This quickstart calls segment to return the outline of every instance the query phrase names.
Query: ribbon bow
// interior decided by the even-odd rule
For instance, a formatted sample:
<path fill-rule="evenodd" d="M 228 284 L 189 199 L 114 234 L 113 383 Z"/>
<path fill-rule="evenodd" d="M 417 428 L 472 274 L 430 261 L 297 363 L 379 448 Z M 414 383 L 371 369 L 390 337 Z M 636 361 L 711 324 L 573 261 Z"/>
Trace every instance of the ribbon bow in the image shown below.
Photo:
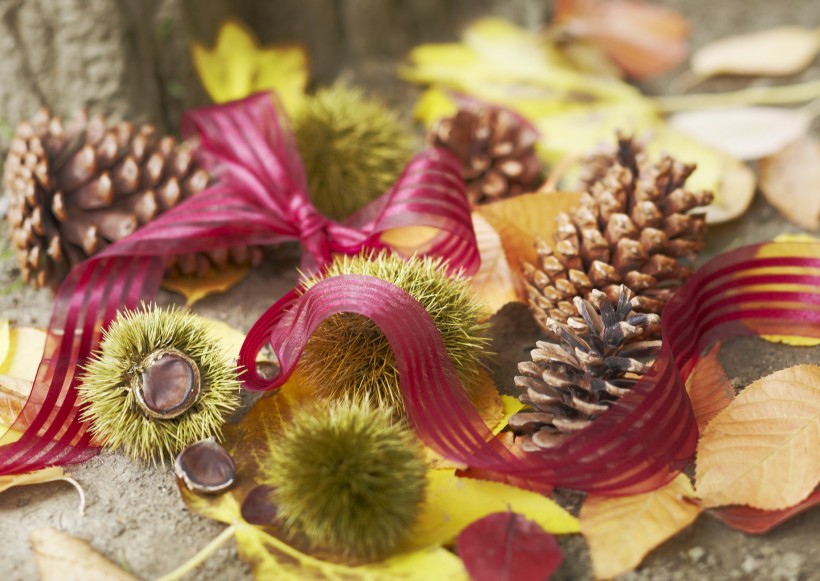
<path fill-rule="evenodd" d="M 77 398 L 78 371 L 99 343 L 102 331 L 122 308 L 135 308 L 139 302 L 156 296 L 162 278 L 166 256 L 240 246 L 270 245 L 298 239 L 304 248 L 303 268 L 322 268 L 335 253 L 354 254 L 364 249 L 389 247 L 381 238 L 384 232 L 406 226 L 429 226 L 439 231 L 420 252 L 446 257 L 451 268 L 473 273 L 480 262 L 458 161 L 446 151 L 431 149 L 414 156 L 391 190 L 341 224 L 322 216 L 311 204 L 306 189 L 306 177 L 289 132 L 283 125 L 269 94 L 260 94 L 233 103 L 194 110 L 183 119 L 183 134 L 199 137 L 198 160 L 218 178 L 214 185 L 165 213 L 130 236 L 114 244 L 72 270 L 57 292 L 49 326 L 46 350 L 39 366 L 31 396 L 11 429 L 22 432 L 18 440 L 0 447 L 0 474 L 22 473 L 47 466 L 85 461 L 96 453 L 87 425 L 78 418 L 81 404 Z"/>

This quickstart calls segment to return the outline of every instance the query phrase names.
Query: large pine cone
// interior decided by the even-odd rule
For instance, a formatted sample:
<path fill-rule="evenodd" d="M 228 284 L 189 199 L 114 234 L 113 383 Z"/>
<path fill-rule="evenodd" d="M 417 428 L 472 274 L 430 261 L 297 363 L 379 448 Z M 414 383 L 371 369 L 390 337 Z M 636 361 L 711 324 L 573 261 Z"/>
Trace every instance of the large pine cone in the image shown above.
<path fill-rule="evenodd" d="M 532 191 L 537 186 L 543 167 L 535 152 L 536 135 L 510 112 L 503 109 L 488 107 L 472 106 L 458 111 L 455 116 L 440 120 L 426 137 L 429 146 L 445 148 L 453 152 L 461 162 L 463 175 L 469 200 L 473 206 Z"/>
<path fill-rule="evenodd" d="M 515 377 L 515 387 L 525 391 L 519 397 L 528 407 L 512 416 L 508 424 L 518 435 L 517 440 L 527 452 L 559 445 L 564 437 L 584 428 L 626 394 L 650 367 L 661 345 L 661 340 L 646 340 L 661 319 L 655 314 L 640 314 L 633 311 L 634 299 L 630 300 L 630 291 L 622 285 L 614 308 L 605 292 L 591 290 L 591 302 L 576 296 L 573 302 L 576 312 L 566 323 L 553 319 L 546 320 L 553 334 L 559 338 L 557 342 L 538 342 L 531 354 L 531 360 L 519 363 L 520 376 Z"/>
<path fill-rule="evenodd" d="M 529 302 L 537 321 L 547 332 L 549 318 L 563 322 L 576 312 L 572 302 L 575 296 L 589 297 L 592 289 L 602 289 L 614 302 L 623 283 L 633 291 L 636 311 L 660 313 L 666 303 L 691 274 L 691 269 L 680 263 L 679 259 L 690 258 L 701 250 L 705 224 L 704 215 L 688 211 L 711 203 L 711 192 L 692 193 L 684 189 L 684 183 L 695 168 L 664 155 L 657 163 L 651 163 L 638 145 L 630 138 L 619 137 L 617 150 L 608 154 L 599 154 L 588 160 L 583 169 L 583 182 L 586 188 L 579 207 L 573 211 L 558 215 L 554 249 L 543 240 L 536 241 L 539 257 L 538 268 L 528 264 L 523 266 Z"/>
<path fill-rule="evenodd" d="M 35 287 L 56 286 L 76 264 L 136 230 L 185 198 L 201 191 L 208 185 L 209 175 L 194 163 L 190 147 L 169 136 L 159 138 L 153 126 L 145 125 L 138 128 L 127 122 L 108 124 L 103 115 L 88 118 L 84 111 L 64 127 L 61 120 L 42 109 L 29 122 L 23 121 L 18 127 L 5 163 L 4 184 L 9 200 L 10 235 L 18 257 L 24 279 Z M 262 254 L 259 248 L 244 248 L 231 251 L 184 255 L 171 259 L 171 273 L 204 275 L 213 267 L 262 261 Z"/>

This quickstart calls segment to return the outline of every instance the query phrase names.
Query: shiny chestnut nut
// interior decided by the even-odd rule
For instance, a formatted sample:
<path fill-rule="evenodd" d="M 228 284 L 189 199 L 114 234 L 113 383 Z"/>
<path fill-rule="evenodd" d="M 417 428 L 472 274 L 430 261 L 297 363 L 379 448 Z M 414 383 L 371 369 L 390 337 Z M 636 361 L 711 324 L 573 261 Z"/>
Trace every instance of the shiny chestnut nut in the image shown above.
<path fill-rule="evenodd" d="M 231 487 L 235 480 L 236 469 L 234 461 L 224 448 L 212 438 L 208 438 L 187 446 L 176 458 L 174 468 L 176 474 L 185 484 L 188 489 L 194 492 L 205 494 L 216 494 L 224 491 Z"/>
<path fill-rule="evenodd" d="M 149 417 L 160 419 L 172 419 L 186 412 L 197 400 L 200 394 L 201 384 L 199 368 L 193 360 L 184 353 L 175 349 L 163 349 L 153 353 L 145 360 L 143 372 L 135 378 L 134 393 L 138 404 Z"/>

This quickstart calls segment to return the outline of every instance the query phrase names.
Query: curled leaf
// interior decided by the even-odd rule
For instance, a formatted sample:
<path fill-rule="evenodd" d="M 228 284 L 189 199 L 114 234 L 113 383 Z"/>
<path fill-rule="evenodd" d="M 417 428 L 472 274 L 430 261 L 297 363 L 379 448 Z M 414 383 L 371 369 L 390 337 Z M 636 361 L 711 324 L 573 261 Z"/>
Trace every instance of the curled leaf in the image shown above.
<path fill-rule="evenodd" d="M 683 112 L 672 115 L 668 121 L 670 125 L 703 143 L 741 160 L 754 160 L 771 155 L 808 133 L 813 118 L 807 111 L 772 107 L 746 107 L 725 107 Z"/>
<path fill-rule="evenodd" d="M 93 549 L 89 543 L 53 528 L 49 527 L 32 531 L 29 538 L 40 575 L 41 581 L 139 581 L 138 578 L 128 573 Z"/>
<path fill-rule="evenodd" d="M 722 507 L 707 512 L 728 526 L 749 534 L 764 534 L 795 516 L 808 510 L 820 504 L 820 488 L 802 502 L 790 508 L 779 510 L 762 510 L 744 506 Z"/>
<path fill-rule="evenodd" d="M 715 344 L 697 363 L 687 379 L 685 385 L 692 404 L 698 428 L 701 433 L 712 419 L 734 400 L 735 394 L 734 388 L 718 360 L 719 344 Z"/>
<path fill-rule="evenodd" d="M 820 140 L 811 136 L 804 136 L 770 157 L 760 160 L 760 186 L 765 198 L 784 216 L 790 221 L 808 230 L 820 230 L 820 194 L 817 189 L 820 182 Z"/>
<path fill-rule="evenodd" d="M 457 549 L 473 581 L 515 580 L 520 581 L 542 581 L 549 578 L 563 561 L 563 555 L 554 537 L 545 531 L 536 523 L 513 512 L 508 511 L 491 514 L 473 523 L 462 531 L 458 538 Z"/>
<path fill-rule="evenodd" d="M 557 0 L 554 9 L 554 23 L 565 27 L 571 34 L 592 40 L 600 45 L 611 60 L 630 76 L 637 78 L 646 78 L 672 70 L 684 61 L 688 52 L 689 22 L 684 16 L 670 8 L 638 0 Z"/>
<path fill-rule="evenodd" d="M 693 53 L 691 63 L 693 72 L 700 77 L 708 77 L 721 74 L 748 75 L 790 75 L 798 73 L 808 66 L 815 57 L 820 47 L 820 35 L 817 30 L 796 26 L 783 26 L 763 31 L 727 37 L 705 45 Z"/>
<path fill-rule="evenodd" d="M 581 509 L 580 518 L 582 532 L 588 543 L 595 577 L 599 579 L 610 579 L 634 569 L 650 551 L 688 526 L 695 520 L 702 510 L 696 500 L 693 487 L 687 476 L 681 474 L 666 485 L 651 492 L 623 497 L 588 496 Z"/>
<path fill-rule="evenodd" d="M 751 384 L 722 412 L 707 427 L 699 441 L 697 455 L 697 491 L 706 507 L 740 504 L 768 510 L 778 510 L 791 507 L 805 499 L 820 484 L 820 366 L 800 365 L 773 373 Z"/>
<path fill-rule="evenodd" d="M 504 251 L 501 240 L 497 232 L 481 214 L 473 212 L 472 220 L 481 259 L 481 265 L 477 273 L 473 275 L 470 282 L 472 289 L 480 301 L 490 313 L 494 313 L 509 302 L 520 300 L 516 290 L 516 282 Z"/>

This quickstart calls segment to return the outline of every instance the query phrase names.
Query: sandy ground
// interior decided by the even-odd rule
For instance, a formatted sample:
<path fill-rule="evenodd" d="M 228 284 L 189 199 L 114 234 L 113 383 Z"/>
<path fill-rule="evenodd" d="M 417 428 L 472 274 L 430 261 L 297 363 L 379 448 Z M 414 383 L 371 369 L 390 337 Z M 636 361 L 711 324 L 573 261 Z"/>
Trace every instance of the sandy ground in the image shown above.
<path fill-rule="evenodd" d="M 13 489 L 0 495 L 0 580 L 14 581 L 38 578 L 27 539 L 30 531 L 48 525 L 89 540 L 95 548 L 142 579 L 151 579 L 173 570 L 221 532 L 223 525 L 187 512 L 180 501 L 170 469 L 136 464 L 117 453 L 104 452 L 89 462 L 71 469 L 72 475 L 84 486 L 88 508 L 82 518 L 78 513 L 78 495 L 69 484 L 57 483 Z M 723 579 L 820 580 L 820 553 L 816 539 L 820 528 L 820 510 L 799 516 L 764 537 L 750 537 L 731 530 L 704 514 L 695 524 L 649 556 L 639 570 L 622 577 L 631 581 Z M 784 22 L 820 25 L 817 1 L 684 2 L 668 1 L 685 12 L 695 21 L 695 44 L 739 30 L 756 30 Z M 253 271 L 243 282 L 225 295 L 210 297 L 197 304 L 193 310 L 246 331 L 259 315 L 295 282 L 294 261 L 280 259 Z M 803 362 L 820 363 L 820 349 L 798 349 L 772 345 L 754 338 L 734 341 L 723 350 L 722 360 L 730 376 L 741 386 L 785 366 Z M 4 225 L 0 237 L 0 314 L 20 326 L 46 326 L 53 300 L 49 291 L 33 291 L 18 282 L 19 273 L 7 246 Z M 781 219 L 774 209 L 759 198 L 742 220 L 710 230 L 704 258 L 747 243 L 767 240 L 781 232 L 798 230 Z M 509 383 L 520 355 L 533 340 L 526 317 L 514 312 L 500 318 L 498 345 L 506 345 L 493 373 L 502 386 Z M 230 544 L 218 551 L 190 579 L 249 579 L 249 570 L 237 557 L 235 546 Z M 588 556 L 581 536 L 561 538 L 566 561 L 554 578 L 564 581 L 591 578 Z M 391 81 L 384 84 L 385 94 L 406 101 L 408 92 Z M 378 65 L 372 70 L 353 71 L 352 76 L 367 81 L 384 69 Z M 818 78 L 817 64 L 800 78 Z M 651 89 L 662 92 L 668 79 L 653 83 Z"/>

